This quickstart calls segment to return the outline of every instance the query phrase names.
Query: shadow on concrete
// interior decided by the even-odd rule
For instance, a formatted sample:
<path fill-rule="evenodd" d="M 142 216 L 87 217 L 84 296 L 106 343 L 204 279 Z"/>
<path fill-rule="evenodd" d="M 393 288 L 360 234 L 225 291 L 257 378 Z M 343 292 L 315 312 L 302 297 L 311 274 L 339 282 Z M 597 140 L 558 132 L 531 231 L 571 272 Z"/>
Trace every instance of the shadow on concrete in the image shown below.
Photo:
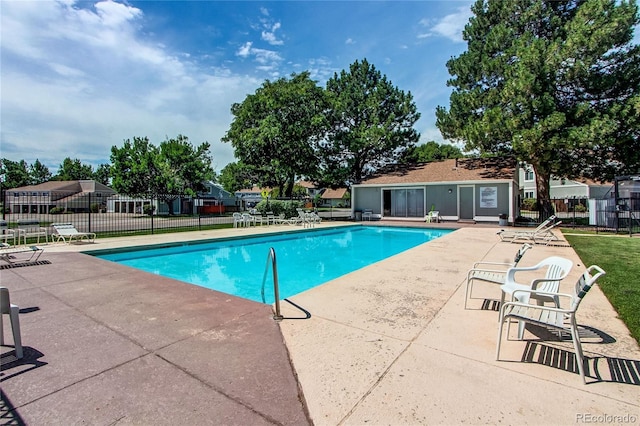
<path fill-rule="evenodd" d="M 1 355 L 0 360 L 1 371 L 0 372 L 0 382 L 4 381 L 46 365 L 49 364 L 38 359 L 45 357 L 43 353 L 29 346 L 23 346 L 23 353 L 24 355 L 22 359 L 17 359 L 15 356 L 15 351 L 7 352 Z"/>

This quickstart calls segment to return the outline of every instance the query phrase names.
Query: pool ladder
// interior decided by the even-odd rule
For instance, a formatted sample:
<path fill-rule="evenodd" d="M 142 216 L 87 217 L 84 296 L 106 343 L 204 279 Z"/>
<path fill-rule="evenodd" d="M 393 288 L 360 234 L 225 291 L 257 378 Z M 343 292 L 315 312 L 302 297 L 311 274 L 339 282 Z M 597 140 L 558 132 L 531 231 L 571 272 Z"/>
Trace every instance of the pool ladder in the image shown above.
<path fill-rule="evenodd" d="M 269 250 L 266 263 L 265 270 L 263 277 L 261 291 L 262 299 L 263 303 L 266 303 L 265 298 L 265 287 L 266 279 L 270 263 L 273 272 L 274 292 L 275 305 L 275 309 L 274 320 L 279 321 L 283 319 L 280 309 L 279 288 L 277 266 L 276 255 L 275 250 L 272 246 Z"/>

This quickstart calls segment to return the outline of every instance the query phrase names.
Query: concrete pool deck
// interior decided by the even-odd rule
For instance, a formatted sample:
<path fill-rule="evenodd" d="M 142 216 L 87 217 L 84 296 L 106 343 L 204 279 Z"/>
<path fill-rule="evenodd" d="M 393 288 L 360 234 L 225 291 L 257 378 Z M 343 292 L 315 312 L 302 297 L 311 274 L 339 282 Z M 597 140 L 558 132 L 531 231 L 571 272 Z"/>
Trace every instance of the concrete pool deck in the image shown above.
<path fill-rule="evenodd" d="M 531 424 L 640 423 L 640 350 L 597 286 L 586 297 L 579 311 L 589 384 L 583 385 L 577 372 L 568 371 L 573 350 L 570 341 L 539 341 L 540 330 L 528 327 L 524 341 L 504 341 L 500 361 L 495 360 L 497 314 L 485 300 L 499 298 L 497 287 L 476 285 L 468 309 L 463 309 L 466 271 L 477 260 L 510 261 L 519 246 L 497 241 L 496 226 L 466 226 L 455 232 L 290 298 L 309 313 L 311 317 L 283 301 L 285 319 L 279 323 L 271 320 L 271 307 L 115 265 L 76 251 L 285 231 L 292 227 L 264 227 L 97 240 L 95 244 L 48 244 L 41 258 L 52 263 L 0 270 L 2 285 L 10 288 L 12 302 L 19 305 L 25 360 L 15 362 L 11 347 L 2 346 L 2 404 L 0 418 L 6 423 L 38 425 L 65 424 L 176 424 L 391 425 L 482 423 Z M 562 288 L 568 291 L 585 267 L 570 247 L 537 246 L 526 254 L 520 264 L 529 266 L 553 254 L 573 259 L 574 267 Z M 12 343 L 8 318 L 4 318 L 5 343 Z"/>

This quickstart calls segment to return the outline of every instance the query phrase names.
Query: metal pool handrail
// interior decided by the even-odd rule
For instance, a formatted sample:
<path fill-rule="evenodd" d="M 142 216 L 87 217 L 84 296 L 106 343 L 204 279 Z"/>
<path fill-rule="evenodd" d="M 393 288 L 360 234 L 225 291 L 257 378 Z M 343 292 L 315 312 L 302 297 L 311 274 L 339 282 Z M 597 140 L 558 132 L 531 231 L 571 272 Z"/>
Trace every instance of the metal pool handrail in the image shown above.
<path fill-rule="evenodd" d="M 271 264 L 273 273 L 274 289 L 275 309 L 275 313 L 273 319 L 278 321 L 284 319 L 280 311 L 279 288 L 276 255 L 275 250 L 272 246 L 269 250 L 262 282 L 261 293 L 263 303 L 266 303 L 265 296 L 265 287 L 266 279 L 270 262 Z"/>

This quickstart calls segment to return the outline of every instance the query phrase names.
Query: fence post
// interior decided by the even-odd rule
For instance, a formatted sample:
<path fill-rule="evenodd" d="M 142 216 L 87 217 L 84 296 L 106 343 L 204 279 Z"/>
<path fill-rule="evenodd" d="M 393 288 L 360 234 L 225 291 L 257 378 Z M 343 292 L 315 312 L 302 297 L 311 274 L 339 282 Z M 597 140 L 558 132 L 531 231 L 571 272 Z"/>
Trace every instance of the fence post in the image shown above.
<path fill-rule="evenodd" d="M 157 201 L 157 199 L 154 199 L 154 196 L 150 196 L 152 203 L 151 208 L 152 206 L 151 213 L 151 233 L 153 236 L 154 232 L 154 216 L 155 210 L 153 207 Z"/>
<path fill-rule="evenodd" d="M 88 201 L 89 202 L 88 207 L 89 214 L 88 217 L 88 232 L 93 232 L 91 223 L 92 213 L 91 209 L 92 203 L 92 194 L 93 193 L 89 192 Z"/>

